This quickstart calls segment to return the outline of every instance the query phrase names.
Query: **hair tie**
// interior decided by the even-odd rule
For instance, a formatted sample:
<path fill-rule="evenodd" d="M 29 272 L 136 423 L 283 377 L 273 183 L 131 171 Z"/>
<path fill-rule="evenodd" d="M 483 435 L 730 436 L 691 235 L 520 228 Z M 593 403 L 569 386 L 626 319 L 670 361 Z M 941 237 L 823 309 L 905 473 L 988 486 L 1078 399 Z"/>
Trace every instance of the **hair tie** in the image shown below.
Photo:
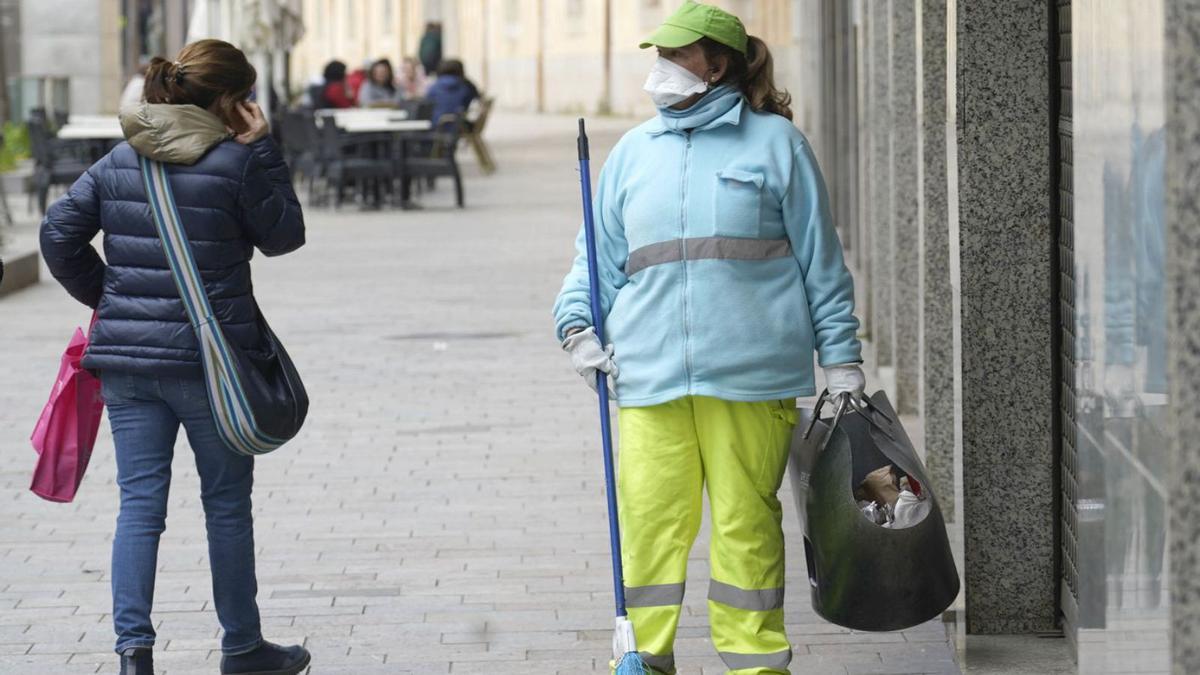
<path fill-rule="evenodd" d="M 185 74 L 186 70 L 182 63 L 179 61 L 174 61 L 172 65 L 174 66 L 176 71 L 174 76 L 174 80 L 176 84 L 181 84 Z"/>

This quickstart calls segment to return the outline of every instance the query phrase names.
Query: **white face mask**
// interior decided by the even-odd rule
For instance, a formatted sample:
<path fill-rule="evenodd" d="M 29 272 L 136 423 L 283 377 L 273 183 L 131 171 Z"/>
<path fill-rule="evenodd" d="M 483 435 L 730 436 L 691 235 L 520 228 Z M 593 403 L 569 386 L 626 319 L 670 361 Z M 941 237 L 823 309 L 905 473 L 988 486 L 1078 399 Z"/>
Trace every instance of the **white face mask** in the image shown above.
<path fill-rule="evenodd" d="M 670 60 L 660 56 L 655 62 L 643 89 L 648 92 L 657 107 L 667 107 L 681 102 L 696 94 L 705 93 L 708 89 L 708 84 L 695 74 Z"/>

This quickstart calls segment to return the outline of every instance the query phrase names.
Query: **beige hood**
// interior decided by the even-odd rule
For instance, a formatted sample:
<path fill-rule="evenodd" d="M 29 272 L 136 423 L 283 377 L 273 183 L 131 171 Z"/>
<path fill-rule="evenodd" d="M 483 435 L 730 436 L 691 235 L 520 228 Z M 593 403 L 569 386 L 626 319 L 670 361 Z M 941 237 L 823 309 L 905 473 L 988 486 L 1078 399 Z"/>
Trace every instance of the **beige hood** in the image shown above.
<path fill-rule="evenodd" d="M 159 162 L 188 165 L 194 164 L 212 147 L 229 138 L 226 128 L 219 118 L 202 108 L 192 105 L 154 104 L 143 103 L 122 109 L 119 117 L 125 138 L 138 154 Z"/>

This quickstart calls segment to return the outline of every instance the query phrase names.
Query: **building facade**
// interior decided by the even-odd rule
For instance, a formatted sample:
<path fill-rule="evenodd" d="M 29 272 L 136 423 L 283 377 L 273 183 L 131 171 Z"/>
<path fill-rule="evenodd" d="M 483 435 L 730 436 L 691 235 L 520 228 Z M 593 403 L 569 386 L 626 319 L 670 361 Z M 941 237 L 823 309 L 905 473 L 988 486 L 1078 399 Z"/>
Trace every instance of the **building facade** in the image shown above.
<path fill-rule="evenodd" d="M 172 57 L 189 41 L 210 37 L 228 40 L 244 49 L 262 78 L 271 78 L 274 91 L 286 90 L 286 52 L 278 45 L 255 44 L 249 0 L 0 0 L 0 22 L 7 21 L 13 25 L 1 25 L 14 118 L 20 120 L 33 107 L 83 114 L 116 114 L 124 87 L 139 71 L 139 67 L 155 56 Z M 267 103 L 271 91 L 261 86 L 257 100 Z"/>
<path fill-rule="evenodd" d="M 609 112 L 621 115 L 648 115 L 654 111 L 641 89 L 653 58 L 636 45 L 678 6 L 675 0 L 305 0 L 306 38 L 291 52 L 292 83 L 302 83 L 320 74 L 326 61 L 337 58 L 353 67 L 384 56 L 395 62 L 405 56 L 415 56 L 426 22 L 437 21 L 443 24 L 444 56 L 462 58 L 469 76 L 496 99 L 500 108 L 552 112 L 586 113 Z M 725 0 L 717 3 L 743 16 L 750 31 L 772 44 L 779 79 L 799 91 L 817 76 L 814 62 L 804 57 L 804 39 L 814 37 L 808 23 L 817 19 L 809 4 L 793 0 Z M 812 101 L 798 100 L 798 115 L 816 115 L 817 109 Z"/>
<path fill-rule="evenodd" d="M 1133 3 L 1092 0 L 812 0 L 826 18 L 819 89 L 810 92 L 825 122 L 812 128 L 858 273 L 868 334 L 895 400 L 924 426 L 926 459 L 963 528 L 965 617 L 968 634 L 1023 633 L 1064 630 L 1082 673 L 1200 673 L 1196 502 L 1197 416 L 1188 404 L 1197 386 L 1197 297 L 1200 292 L 1194 193 L 1200 108 L 1197 104 L 1195 36 L 1200 25 L 1200 3 L 1171 0 Z"/>
<path fill-rule="evenodd" d="M 7 11 L 0 13 L 13 24 L 3 26 L 12 118 L 23 119 L 29 108 L 41 107 L 83 114 L 115 113 L 124 84 L 136 73 L 139 62 L 152 56 L 174 54 L 185 42 L 194 0 L 6 0 Z"/>

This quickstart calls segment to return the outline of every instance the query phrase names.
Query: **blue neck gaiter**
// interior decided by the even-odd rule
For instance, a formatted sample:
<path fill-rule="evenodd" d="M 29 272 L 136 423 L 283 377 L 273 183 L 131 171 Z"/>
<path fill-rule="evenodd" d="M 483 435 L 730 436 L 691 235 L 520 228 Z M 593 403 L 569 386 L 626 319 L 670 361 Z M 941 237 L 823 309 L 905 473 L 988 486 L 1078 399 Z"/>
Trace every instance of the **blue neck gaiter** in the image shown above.
<path fill-rule="evenodd" d="M 740 90 L 730 85 L 721 85 L 711 90 L 689 108 L 682 110 L 678 110 L 668 107 L 659 108 L 659 113 L 665 127 L 674 130 L 689 130 L 704 126 L 731 110 L 737 103 L 744 99 Z"/>

